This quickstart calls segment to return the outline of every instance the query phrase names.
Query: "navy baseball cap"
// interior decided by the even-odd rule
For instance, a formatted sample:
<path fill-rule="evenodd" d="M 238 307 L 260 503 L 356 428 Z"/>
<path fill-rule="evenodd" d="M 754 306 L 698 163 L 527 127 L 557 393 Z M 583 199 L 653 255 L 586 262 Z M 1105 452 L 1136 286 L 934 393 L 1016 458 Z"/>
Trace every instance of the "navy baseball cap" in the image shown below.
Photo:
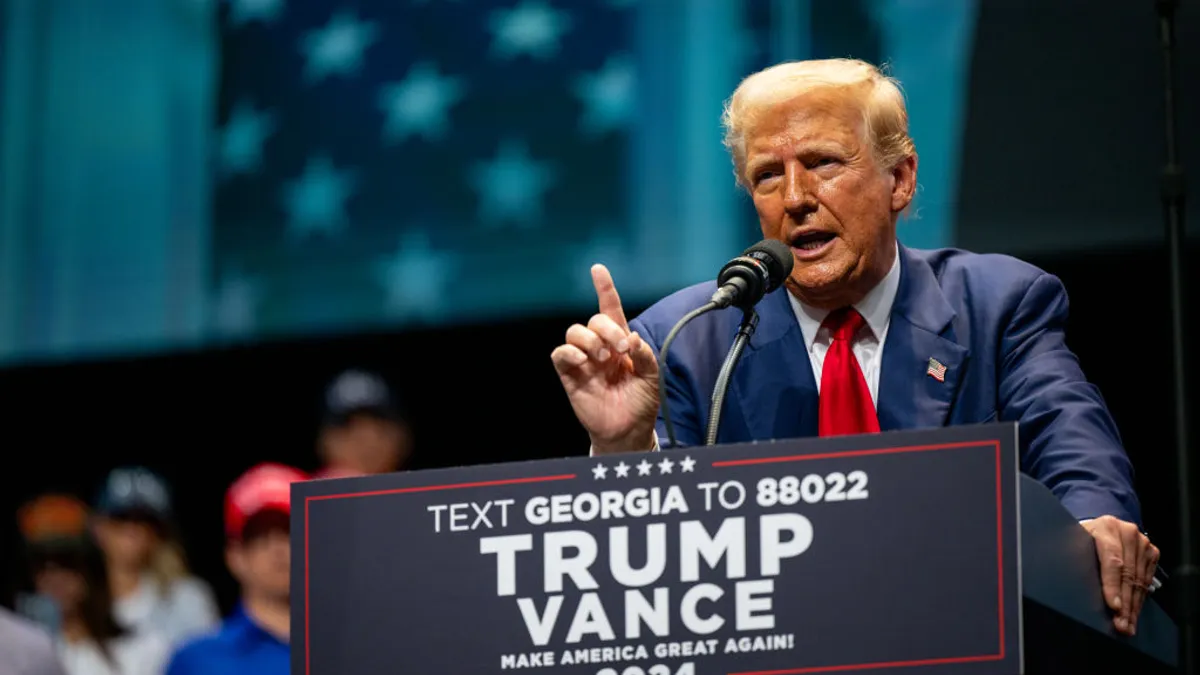
<path fill-rule="evenodd" d="M 323 404 L 325 425 L 335 425 L 344 424 L 352 415 L 363 413 L 400 422 L 404 419 L 402 407 L 393 390 L 380 375 L 366 370 L 352 369 L 340 373 L 327 387 Z"/>
<path fill-rule="evenodd" d="M 172 512 L 169 488 L 164 480 L 152 471 L 142 467 L 124 467 L 113 470 L 108 476 L 100 492 L 95 508 L 97 513 L 113 517 L 146 517 L 165 522 L 170 521 Z"/>

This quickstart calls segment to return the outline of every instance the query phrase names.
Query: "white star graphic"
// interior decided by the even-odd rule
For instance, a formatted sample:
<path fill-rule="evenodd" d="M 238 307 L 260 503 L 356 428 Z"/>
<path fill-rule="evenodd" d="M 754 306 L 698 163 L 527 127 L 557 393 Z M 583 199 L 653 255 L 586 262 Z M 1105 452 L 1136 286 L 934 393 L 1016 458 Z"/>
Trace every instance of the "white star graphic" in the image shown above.
<path fill-rule="evenodd" d="M 672 473 L 672 468 L 674 463 L 668 458 L 664 457 L 658 464 L 660 470 L 660 474 L 665 474 Z"/>
<path fill-rule="evenodd" d="M 627 477 L 629 470 L 631 467 L 622 461 L 614 467 L 615 473 L 617 477 Z"/>
<path fill-rule="evenodd" d="M 432 317 L 440 315 L 448 306 L 445 297 L 446 287 L 457 264 L 450 254 L 434 249 L 425 233 L 417 232 L 405 236 L 395 252 L 380 261 L 377 268 L 379 282 L 386 293 L 386 309 L 390 315 L 400 317 Z"/>
<path fill-rule="evenodd" d="M 594 477 L 594 479 L 599 480 L 606 478 L 607 468 L 603 465 L 596 465 L 592 470 Z"/>
<path fill-rule="evenodd" d="M 344 228 L 347 222 L 345 203 L 354 188 L 356 180 L 352 172 L 336 170 L 328 158 L 319 157 L 308 160 L 302 175 L 284 188 L 284 205 L 290 216 L 289 227 L 294 236 L 303 236 L 315 231 L 333 233 Z"/>
<path fill-rule="evenodd" d="M 223 336 L 239 337 L 252 333 L 256 326 L 258 306 L 261 300 L 261 290 L 256 282 L 238 273 L 231 273 L 224 276 L 218 287 L 213 307 L 212 326 L 217 333 Z"/>
<path fill-rule="evenodd" d="M 276 126 L 272 115 L 264 111 L 257 110 L 251 104 L 243 102 L 234 106 L 229 119 L 219 133 L 219 159 L 221 172 L 226 175 L 252 172 L 259 168 L 262 161 L 263 143 L 275 130 Z"/>
<path fill-rule="evenodd" d="M 689 455 L 679 462 L 680 466 L 682 472 L 693 472 L 696 462 Z"/>
<path fill-rule="evenodd" d="M 266 23 L 277 19 L 283 8 L 283 0 L 231 0 L 230 21 L 235 26 L 241 26 L 253 21 L 259 21 Z"/>
<path fill-rule="evenodd" d="M 639 476 L 649 476 L 654 465 L 646 460 L 642 460 L 637 466 Z"/>
<path fill-rule="evenodd" d="M 570 28 L 572 22 L 565 12 L 557 10 L 540 0 L 523 0 L 518 6 L 512 9 L 494 11 L 490 18 L 489 25 L 493 33 L 492 51 L 495 56 L 505 59 L 524 53 L 543 60 L 553 57 L 558 52 L 563 33 Z"/>
<path fill-rule="evenodd" d="M 555 172 L 552 164 L 531 159 L 528 148 L 523 142 L 511 141 L 502 144 L 493 160 L 476 164 L 470 171 L 469 180 L 480 196 L 479 207 L 480 220 L 493 223 L 506 220 L 527 226 L 537 223 L 542 215 L 542 197 L 555 181 Z"/>
<path fill-rule="evenodd" d="M 316 82 L 332 74 L 351 75 L 361 69 L 364 50 L 378 39 L 379 29 L 375 24 L 359 21 L 352 13 L 342 12 L 333 16 L 325 26 L 318 30 L 308 32 L 302 39 L 301 46 L 306 56 L 305 77 L 311 82 Z"/>
<path fill-rule="evenodd" d="M 411 135 L 420 135 L 427 140 L 437 140 L 444 136 L 446 130 L 448 109 L 463 97 L 465 87 L 462 79 L 439 75 L 435 66 L 429 63 L 419 63 L 412 66 L 403 80 L 385 85 L 381 91 L 380 104 L 388 115 L 383 131 L 386 139 L 393 142 L 405 141 Z"/>
<path fill-rule="evenodd" d="M 624 126 L 630 118 L 634 108 L 636 89 L 635 71 L 632 59 L 625 55 L 610 57 L 599 71 L 583 75 L 576 79 L 573 89 L 584 105 L 584 112 L 580 121 L 581 129 L 585 134 L 596 135 Z"/>

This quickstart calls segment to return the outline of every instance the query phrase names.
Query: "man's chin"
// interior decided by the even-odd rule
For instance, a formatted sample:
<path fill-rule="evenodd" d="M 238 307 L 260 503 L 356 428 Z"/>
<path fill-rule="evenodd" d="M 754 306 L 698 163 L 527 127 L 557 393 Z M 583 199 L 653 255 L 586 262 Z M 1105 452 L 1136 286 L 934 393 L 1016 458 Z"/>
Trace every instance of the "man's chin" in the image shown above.
<path fill-rule="evenodd" d="M 832 310 L 850 303 L 846 301 L 851 293 L 845 274 L 840 274 L 837 265 L 824 264 L 819 266 L 815 265 L 806 265 L 799 275 L 795 271 L 787 281 L 788 290 L 804 303 L 819 308 Z"/>
<path fill-rule="evenodd" d="M 823 293 L 834 291 L 840 287 L 845 285 L 849 275 L 849 266 L 838 260 L 826 258 L 818 261 L 796 264 L 789 278 L 789 284 L 803 291 L 815 293 Z"/>

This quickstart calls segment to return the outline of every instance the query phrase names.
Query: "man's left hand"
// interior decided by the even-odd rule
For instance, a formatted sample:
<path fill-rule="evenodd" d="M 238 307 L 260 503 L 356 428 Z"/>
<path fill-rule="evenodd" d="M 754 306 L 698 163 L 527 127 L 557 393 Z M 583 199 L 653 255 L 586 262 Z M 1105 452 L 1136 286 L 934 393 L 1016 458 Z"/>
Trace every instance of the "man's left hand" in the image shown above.
<path fill-rule="evenodd" d="M 1100 565 L 1100 575 L 1105 601 L 1115 614 L 1113 621 L 1117 630 L 1127 635 L 1135 635 L 1138 617 L 1158 565 L 1160 551 L 1134 524 L 1107 515 L 1080 523 L 1094 538 Z"/>

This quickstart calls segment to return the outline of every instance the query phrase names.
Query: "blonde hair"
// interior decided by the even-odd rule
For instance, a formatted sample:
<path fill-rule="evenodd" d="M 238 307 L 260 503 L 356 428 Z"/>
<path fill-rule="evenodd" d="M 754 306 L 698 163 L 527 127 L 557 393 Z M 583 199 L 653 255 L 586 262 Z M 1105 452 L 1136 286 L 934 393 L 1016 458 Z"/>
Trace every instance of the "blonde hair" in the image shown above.
<path fill-rule="evenodd" d="M 164 538 L 159 542 L 148 563 L 149 570 L 162 591 L 166 592 L 173 587 L 174 583 L 187 579 L 191 574 L 182 545 L 175 538 Z"/>
<path fill-rule="evenodd" d="M 817 90 L 841 90 L 845 96 L 858 102 L 862 109 L 865 132 L 878 162 L 884 168 L 890 170 L 916 151 L 908 130 L 908 119 L 904 97 L 899 82 L 872 64 L 856 59 L 825 59 L 782 63 L 754 73 L 743 80 L 725 104 L 722 121 L 725 130 L 724 143 L 731 154 L 738 184 L 748 188 L 744 174 L 746 155 L 746 132 L 762 114 L 769 109 Z"/>

